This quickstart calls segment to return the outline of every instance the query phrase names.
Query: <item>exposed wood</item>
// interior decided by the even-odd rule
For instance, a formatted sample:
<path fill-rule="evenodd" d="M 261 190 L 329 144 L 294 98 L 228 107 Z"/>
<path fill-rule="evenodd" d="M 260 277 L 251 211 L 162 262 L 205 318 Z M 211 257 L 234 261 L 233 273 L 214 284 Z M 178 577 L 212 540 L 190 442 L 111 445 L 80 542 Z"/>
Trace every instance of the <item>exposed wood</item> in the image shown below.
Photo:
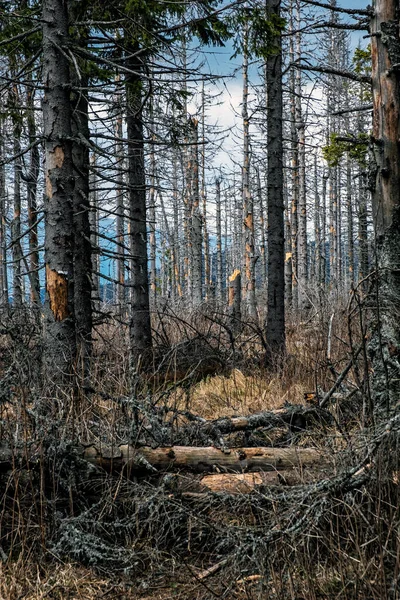
<path fill-rule="evenodd" d="M 261 486 L 282 485 L 294 485 L 304 483 L 304 478 L 302 473 L 294 469 L 292 470 L 260 472 L 255 473 L 225 474 L 213 474 L 205 476 L 201 479 L 200 484 L 209 490 L 216 493 L 223 493 L 236 494 L 249 493 Z"/>

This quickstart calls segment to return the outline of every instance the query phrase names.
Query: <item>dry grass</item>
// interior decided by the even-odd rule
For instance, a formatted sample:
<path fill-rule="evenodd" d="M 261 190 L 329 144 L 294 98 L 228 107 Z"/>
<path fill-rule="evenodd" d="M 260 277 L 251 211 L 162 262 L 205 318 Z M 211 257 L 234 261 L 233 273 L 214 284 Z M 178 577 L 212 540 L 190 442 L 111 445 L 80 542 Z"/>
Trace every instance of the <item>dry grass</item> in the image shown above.
<path fill-rule="evenodd" d="M 300 405 L 303 401 L 304 393 L 309 391 L 305 382 L 288 381 L 281 377 L 274 377 L 267 374 L 247 375 L 238 369 L 234 369 L 229 377 L 214 376 L 199 383 L 192 392 L 190 406 L 191 411 L 205 418 L 212 419 L 223 416 L 246 415 L 261 411 L 272 410 L 280 407 L 286 402 Z"/>

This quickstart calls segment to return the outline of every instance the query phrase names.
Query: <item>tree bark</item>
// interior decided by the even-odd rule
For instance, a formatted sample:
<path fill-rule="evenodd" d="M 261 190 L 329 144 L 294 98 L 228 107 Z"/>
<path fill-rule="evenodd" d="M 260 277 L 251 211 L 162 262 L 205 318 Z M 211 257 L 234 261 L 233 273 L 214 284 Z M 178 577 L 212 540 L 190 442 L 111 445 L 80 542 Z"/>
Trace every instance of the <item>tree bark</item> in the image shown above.
<path fill-rule="evenodd" d="M 216 296 L 219 300 L 223 300 L 223 279 L 222 256 L 222 243 L 221 220 L 221 181 L 218 176 L 215 183 L 216 187 Z"/>
<path fill-rule="evenodd" d="M 21 243 L 21 183 L 22 161 L 20 156 L 14 160 L 13 171 L 13 218 L 11 226 L 12 242 L 13 272 L 13 306 L 21 309 L 23 301 L 23 283 L 21 265 L 22 260 Z M 13 83 L 12 90 L 12 100 L 15 113 L 12 118 L 13 132 L 13 147 L 14 155 L 19 155 L 21 151 L 21 123 L 16 113 L 20 107 L 19 89 L 17 83 Z M 14 67 L 11 71 L 14 72 Z"/>
<path fill-rule="evenodd" d="M 325 461 L 321 452 L 313 448 L 237 448 L 224 451 L 214 447 L 202 447 L 176 446 L 168 448 L 154 448 L 145 447 L 138 449 L 128 445 L 121 445 L 113 448 L 101 449 L 91 446 L 85 449 L 83 455 L 84 459 L 107 470 L 119 471 L 125 468 L 128 473 L 182 470 L 198 473 L 211 472 L 217 469 L 233 472 L 274 471 L 294 468 L 299 469 L 320 465 Z"/>
<path fill-rule="evenodd" d="M 198 140 L 198 121 L 194 118 L 190 118 L 188 126 L 190 131 L 191 145 L 191 158 L 190 163 L 191 167 L 189 195 L 190 195 L 190 215 L 191 243 L 190 247 L 191 253 L 191 258 L 190 262 L 191 268 L 191 274 L 190 278 L 191 284 L 191 294 L 193 306 L 198 306 L 202 301 L 202 219 L 200 211 L 199 180 Z"/>
<path fill-rule="evenodd" d="M 241 301 L 241 275 L 240 271 L 236 269 L 229 278 L 228 299 L 228 310 L 230 315 L 232 327 L 232 331 L 236 334 L 240 332 L 242 324 Z"/>
<path fill-rule="evenodd" d="M 378 315 L 377 331 L 370 343 L 369 349 L 374 370 L 373 383 L 375 395 L 376 408 L 384 407 L 388 410 L 397 403 L 400 393 L 400 321 L 399 316 L 400 288 L 400 85 L 400 33 L 399 28 L 400 8 L 397 0 L 374 0 L 374 15 L 371 21 L 371 41 L 373 96 L 374 113 L 372 147 L 374 162 L 374 173 L 371 173 L 372 186 L 373 214 L 376 242 L 377 265 L 379 270 L 379 285 L 377 293 Z"/>
<path fill-rule="evenodd" d="M 267 124 L 268 174 L 268 306 L 266 332 L 266 341 L 269 349 L 270 359 L 279 359 L 285 353 L 285 315 L 284 292 L 285 285 L 284 274 L 284 213 L 283 190 L 283 161 L 282 120 L 282 70 L 281 35 L 275 37 L 274 43 L 277 49 L 277 53 L 266 60 L 267 108 Z M 267 0 L 267 15 L 280 17 L 280 0 Z"/>
<path fill-rule="evenodd" d="M 243 154 L 242 177 L 243 216 L 244 232 L 244 267 L 245 279 L 244 283 L 245 299 L 246 306 L 249 316 L 254 319 L 257 315 L 255 289 L 255 254 L 254 231 L 254 205 L 253 198 L 250 187 L 250 127 L 248 111 L 248 97 L 249 93 L 248 88 L 249 84 L 248 79 L 248 64 L 249 60 L 248 51 L 248 32 L 249 24 L 247 21 L 244 26 L 243 47 L 243 63 L 242 67 L 243 81 L 242 113 L 243 125 Z"/>
<path fill-rule="evenodd" d="M 35 144 L 37 135 L 34 105 L 34 94 L 31 88 L 27 88 L 27 101 L 28 109 L 27 120 L 28 132 L 30 144 L 34 144 L 30 152 L 30 161 L 29 172 L 27 176 L 27 193 L 28 215 L 29 237 L 30 268 L 31 272 L 30 278 L 31 284 L 31 299 L 32 305 L 37 307 L 41 305 L 40 292 L 39 263 L 38 236 L 37 186 L 40 168 L 40 159 L 38 146 Z"/>
<path fill-rule="evenodd" d="M 88 382 L 92 349 L 92 328 L 93 324 L 92 305 L 92 248 L 90 236 L 89 165 L 89 114 L 88 101 L 84 90 L 88 87 L 89 79 L 85 73 L 81 74 L 75 64 L 71 73 L 71 108 L 72 112 L 71 131 L 73 138 L 72 152 L 73 172 L 73 231 L 74 309 L 77 358 L 76 373 L 81 383 Z M 72 2 L 70 15 L 71 21 L 79 17 L 79 4 Z M 85 47 L 87 43 L 84 33 L 74 39 L 81 46 Z"/>
<path fill-rule="evenodd" d="M 67 5 L 63 0 L 43 0 L 42 9 L 43 55 L 43 81 L 44 85 L 43 114 L 46 165 L 45 169 L 46 181 L 45 213 L 46 217 L 45 232 L 46 296 L 46 330 L 44 359 L 48 375 L 56 384 L 71 377 L 76 354 L 76 346 L 74 312 L 74 274 L 73 270 L 74 246 L 73 221 L 73 176 L 72 145 L 69 60 L 61 48 L 67 43 L 69 32 Z"/>
<path fill-rule="evenodd" d="M 125 215 L 124 198 L 125 194 L 124 175 L 124 148 L 122 140 L 123 136 L 123 113 L 121 93 L 116 96 L 117 110 L 115 129 L 116 133 L 116 143 L 115 147 L 116 159 L 116 180 L 117 184 L 116 195 L 116 229 L 117 251 L 117 278 L 118 282 L 117 295 L 118 311 L 121 316 L 126 314 L 125 265 Z M 120 78 L 119 74 L 116 79 L 119 83 Z"/>
<path fill-rule="evenodd" d="M 140 47 L 133 45 L 128 45 L 126 65 L 130 71 L 126 76 L 127 114 L 128 168 L 129 196 L 130 238 L 131 262 L 130 266 L 131 292 L 130 338 L 132 366 L 135 371 L 139 364 L 144 368 L 149 358 L 152 345 L 149 298 L 149 285 L 147 255 L 146 198 L 146 189 L 144 155 L 142 77 L 143 65 L 138 55 Z"/>
<path fill-rule="evenodd" d="M 7 307 L 9 303 L 8 286 L 7 259 L 6 221 L 6 178 L 5 165 L 3 161 L 5 157 L 5 143 L 4 120 L 0 115 L 0 198 L 0 307 Z M 3 109 L 2 105 L 0 103 L 0 108 Z"/>
<path fill-rule="evenodd" d="M 298 225 L 297 248 L 297 266 L 298 288 L 298 303 L 301 310 L 307 308 L 309 303 L 307 297 L 308 263 L 307 226 L 306 182 L 305 126 L 302 107 L 302 81 L 301 70 L 296 70 L 295 99 L 295 110 L 298 147 L 298 181 L 299 185 L 298 198 Z M 296 61 L 301 62 L 301 35 L 300 30 L 301 26 L 300 5 L 299 0 L 297 0 L 296 14 L 297 12 L 296 27 Z"/>

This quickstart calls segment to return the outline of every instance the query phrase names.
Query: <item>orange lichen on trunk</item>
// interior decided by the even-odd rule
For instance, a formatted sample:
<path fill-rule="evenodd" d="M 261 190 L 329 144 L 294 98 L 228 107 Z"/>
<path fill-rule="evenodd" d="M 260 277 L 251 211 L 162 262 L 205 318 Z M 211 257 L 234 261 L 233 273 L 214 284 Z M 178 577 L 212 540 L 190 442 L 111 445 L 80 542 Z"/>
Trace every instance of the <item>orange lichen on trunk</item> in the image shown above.
<path fill-rule="evenodd" d="M 49 298 L 50 308 L 56 321 L 62 321 L 69 316 L 68 301 L 68 284 L 66 276 L 63 274 L 51 269 L 47 264 L 46 267 L 46 285 Z"/>

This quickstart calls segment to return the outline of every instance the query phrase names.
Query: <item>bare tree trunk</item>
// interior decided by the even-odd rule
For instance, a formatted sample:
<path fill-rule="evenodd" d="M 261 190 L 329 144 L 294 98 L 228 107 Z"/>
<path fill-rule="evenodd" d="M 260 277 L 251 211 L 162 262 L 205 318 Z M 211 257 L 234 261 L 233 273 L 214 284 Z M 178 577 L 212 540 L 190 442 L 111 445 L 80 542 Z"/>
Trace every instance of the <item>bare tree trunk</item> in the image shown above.
<path fill-rule="evenodd" d="M 222 300 L 223 294 L 223 286 L 222 263 L 222 246 L 221 223 L 221 189 L 220 191 L 221 182 L 219 177 L 217 177 L 216 182 L 216 250 L 216 297 L 220 300 Z"/>
<path fill-rule="evenodd" d="M 115 128 L 116 136 L 115 152 L 116 154 L 116 181 L 117 185 L 116 192 L 116 215 L 117 267 L 117 278 L 118 282 L 117 297 L 118 310 L 121 316 L 126 314 L 125 265 L 125 202 L 124 161 L 123 126 L 123 111 L 121 94 L 117 95 L 117 111 Z M 117 83 L 120 79 L 118 74 Z"/>
<path fill-rule="evenodd" d="M 17 156 L 21 153 L 21 122 L 14 115 L 12 119 L 13 131 L 13 151 L 15 156 L 19 157 L 14 160 L 13 171 L 13 209 L 14 213 L 11 227 L 12 239 L 13 273 L 13 305 L 17 308 L 21 308 L 23 300 L 23 286 L 21 266 L 22 257 L 21 246 L 21 184 L 22 162 L 21 157 Z M 19 91 L 16 83 L 14 82 L 12 96 L 16 112 L 20 105 Z"/>
<path fill-rule="evenodd" d="M 367 195 L 367 175 L 361 166 L 359 169 L 359 181 L 358 224 L 358 247 L 359 253 L 358 257 L 359 265 L 359 279 L 362 280 L 368 275 L 369 269 L 368 231 Z M 362 286 L 366 291 L 366 283 Z"/>
<path fill-rule="evenodd" d="M 8 287 L 7 258 L 6 221 L 6 177 L 4 159 L 4 120 L 0 115 L 0 307 L 8 306 L 9 302 Z"/>
<path fill-rule="evenodd" d="M 150 178 L 149 201 L 148 207 L 149 219 L 149 228 L 150 234 L 149 238 L 150 252 L 150 287 L 151 299 L 154 304 L 156 303 L 157 291 L 156 255 L 156 200 L 156 167 L 155 144 L 156 139 L 155 130 L 155 125 L 153 112 L 153 99 L 150 95 L 150 102 L 149 111 L 151 134 L 152 143 L 150 150 Z"/>
<path fill-rule="evenodd" d="M 348 155 L 346 166 L 346 193 L 347 215 L 347 247 L 348 251 L 347 255 L 350 284 L 353 288 L 355 281 L 354 254 L 354 223 L 353 218 L 352 195 L 352 171 L 350 158 Z"/>
<path fill-rule="evenodd" d="M 208 300 L 209 298 L 212 281 L 211 282 L 210 261 L 210 243 L 207 224 L 207 204 L 206 181 L 206 175 L 205 177 L 206 167 L 205 161 L 206 157 L 205 152 L 206 147 L 205 130 L 205 95 L 204 82 L 203 80 L 202 91 L 202 134 L 201 157 L 201 187 L 202 209 L 203 230 L 204 246 L 204 289 L 205 299 Z"/>
<path fill-rule="evenodd" d="M 182 288 L 181 279 L 179 243 L 180 238 L 179 233 L 180 226 L 179 217 L 178 190 L 178 177 L 177 156 L 174 150 L 173 157 L 173 237 L 172 260 L 174 279 L 175 287 L 174 285 L 173 291 L 174 299 L 182 297 Z"/>
<path fill-rule="evenodd" d="M 277 53 L 266 60 L 267 110 L 267 120 L 268 178 L 268 308 L 266 330 L 266 340 L 271 358 L 279 360 L 285 351 L 285 314 L 284 291 L 285 286 L 284 273 L 284 219 L 283 187 L 282 92 L 282 69 L 281 36 L 277 35 L 274 40 Z M 280 0 L 267 0 L 267 16 L 280 17 Z"/>
<path fill-rule="evenodd" d="M 72 156 L 72 133 L 71 129 L 72 115 L 70 100 L 70 84 L 69 61 L 62 49 L 68 39 L 69 29 L 67 6 L 63 0 L 43 0 L 42 7 L 43 53 L 43 80 L 45 88 L 43 102 L 43 115 L 46 165 L 45 169 L 46 181 L 45 211 L 46 217 L 45 240 L 46 284 L 46 320 L 45 361 L 48 375 L 54 382 L 59 383 L 70 378 L 76 355 L 76 346 L 74 308 L 74 277 L 73 260 L 74 244 L 73 221 L 73 183 L 74 176 Z"/>
<path fill-rule="evenodd" d="M 298 306 L 298 235 L 299 190 L 300 186 L 299 177 L 299 159 L 298 132 L 296 126 L 296 88 L 295 79 L 296 77 L 294 68 L 292 68 L 289 79 L 290 101 L 290 124 L 291 146 L 291 171 L 292 175 L 291 188 L 291 216 L 290 220 L 291 226 L 291 267 L 292 277 L 291 306 L 296 310 Z M 291 63 L 295 61 L 294 46 L 294 35 L 292 34 L 289 40 L 289 59 Z M 291 3 L 291 17 L 290 22 L 292 32 L 294 29 L 293 5 Z"/>
<path fill-rule="evenodd" d="M 400 212 L 400 81 L 399 58 L 400 54 L 399 7 L 397 0 L 374 0 L 374 15 L 371 21 L 371 35 L 373 102 L 374 107 L 373 136 L 374 171 L 373 192 L 373 213 L 376 241 L 377 264 L 379 271 L 379 287 L 377 293 L 377 303 L 379 310 L 377 317 L 377 330 L 369 346 L 374 371 L 373 382 L 376 407 L 385 407 L 387 411 L 395 406 L 400 394 L 399 361 L 400 345 Z"/>
<path fill-rule="evenodd" d="M 240 270 L 236 269 L 229 278 L 228 299 L 228 307 L 229 313 L 231 318 L 232 330 L 235 335 L 239 333 L 241 329 L 242 314 L 241 309 L 241 292 L 242 288 L 241 281 L 241 275 Z"/>
<path fill-rule="evenodd" d="M 321 221 L 321 281 L 320 279 L 321 291 L 325 290 L 327 279 L 328 281 L 327 272 L 327 267 L 329 263 L 327 255 L 327 186 L 328 174 L 324 169 L 322 180 L 322 204 L 321 208 L 322 212 Z"/>
<path fill-rule="evenodd" d="M 202 301 L 202 219 L 200 211 L 199 182 L 198 140 L 198 120 L 191 118 L 189 124 L 191 135 L 191 178 L 190 182 L 191 184 L 189 192 L 191 199 L 191 211 L 190 215 L 191 235 L 191 270 L 192 298 L 193 306 L 198 306 Z"/>
<path fill-rule="evenodd" d="M 262 287 L 265 289 L 267 280 L 267 261 L 266 242 L 266 238 L 265 234 L 266 228 L 265 212 L 263 198 L 263 193 L 261 183 L 261 179 L 259 169 L 256 170 L 257 180 L 257 191 L 259 207 L 259 217 L 260 239 L 261 270 Z"/>
<path fill-rule="evenodd" d="M 73 253 L 74 265 L 74 308 L 77 350 L 80 368 L 79 375 L 84 384 L 89 376 L 90 362 L 92 351 L 92 327 L 93 323 L 92 306 L 92 283 L 91 279 L 92 269 L 92 248 L 90 238 L 89 170 L 89 126 L 88 103 L 86 96 L 78 87 L 88 88 L 88 79 L 85 75 L 79 76 L 75 70 L 72 79 L 72 91 L 71 95 L 72 111 L 71 129 L 73 138 L 72 154 L 74 178 L 73 201 L 73 215 L 74 249 Z M 81 45 L 85 45 L 85 40 L 80 40 Z"/>
<path fill-rule="evenodd" d="M 308 275 L 307 269 L 308 263 L 307 232 L 306 180 L 305 157 L 305 126 L 301 102 L 302 98 L 302 81 L 301 70 L 297 68 L 296 73 L 295 97 L 296 127 L 298 139 L 299 177 L 298 181 L 299 185 L 298 223 L 297 256 L 298 299 L 299 308 L 303 310 L 308 307 L 308 302 L 306 290 Z M 296 60 L 301 62 L 301 35 L 300 31 L 301 25 L 299 0 L 297 0 L 296 41 Z"/>
<path fill-rule="evenodd" d="M 329 278 L 330 288 L 336 290 L 337 281 L 336 277 L 337 255 L 337 167 L 333 167 L 330 169 L 329 184 L 329 231 L 330 235 L 329 242 L 330 259 L 329 263 L 330 267 L 329 270 L 330 275 Z"/>
<path fill-rule="evenodd" d="M 90 212 L 89 216 L 90 226 L 90 237 L 92 248 L 92 298 L 93 310 L 98 313 L 100 309 L 100 282 L 99 275 L 100 267 L 98 242 L 99 218 L 98 196 L 97 187 L 96 164 L 95 154 L 92 154 L 89 159 L 90 165 L 89 181 L 90 191 Z"/>
<path fill-rule="evenodd" d="M 321 259 L 321 215 L 320 198 L 318 186 L 318 162 L 317 153 L 315 153 L 314 160 L 314 227 L 315 249 L 315 280 L 318 291 L 319 292 L 321 281 L 322 260 Z"/>
<path fill-rule="evenodd" d="M 248 102 L 248 31 L 249 25 L 247 21 L 244 26 L 243 53 L 243 65 L 242 69 L 243 77 L 243 93 L 242 108 L 243 130 L 243 154 L 242 177 L 243 214 L 244 232 L 244 253 L 245 279 L 244 283 L 246 307 L 250 317 L 254 319 L 257 315 L 255 292 L 255 255 L 254 232 L 254 214 L 253 199 L 250 187 L 250 150 L 249 127 Z"/>
<path fill-rule="evenodd" d="M 133 46 L 127 48 L 129 54 L 126 60 L 126 65 L 130 72 L 126 76 L 127 113 L 128 167 L 129 197 L 130 240 L 131 259 L 130 264 L 131 292 L 130 337 L 132 365 L 134 370 L 140 366 L 145 367 L 148 361 L 152 344 L 150 315 L 147 252 L 146 203 L 146 189 L 144 155 L 144 145 L 142 105 L 143 101 L 141 75 L 143 67 L 139 54 L 139 47 Z"/>
<path fill-rule="evenodd" d="M 30 86 L 27 90 L 27 103 L 28 109 L 27 120 L 28 132 L 30 144 L 34 144 L 30 152 L 30 161 L 29 172 L 27 176 L 27 196 L 28 212 L 30 267 L 31 297 L 31 301 L 34 306 L 41 305 L 40 294 L 39 263 L 38 236 L 37 188 L 40 166 L 40 160 L 38 147 L 36 144 L 36 136 L 37 138 L 34 104 L 34 94 Z"/>

